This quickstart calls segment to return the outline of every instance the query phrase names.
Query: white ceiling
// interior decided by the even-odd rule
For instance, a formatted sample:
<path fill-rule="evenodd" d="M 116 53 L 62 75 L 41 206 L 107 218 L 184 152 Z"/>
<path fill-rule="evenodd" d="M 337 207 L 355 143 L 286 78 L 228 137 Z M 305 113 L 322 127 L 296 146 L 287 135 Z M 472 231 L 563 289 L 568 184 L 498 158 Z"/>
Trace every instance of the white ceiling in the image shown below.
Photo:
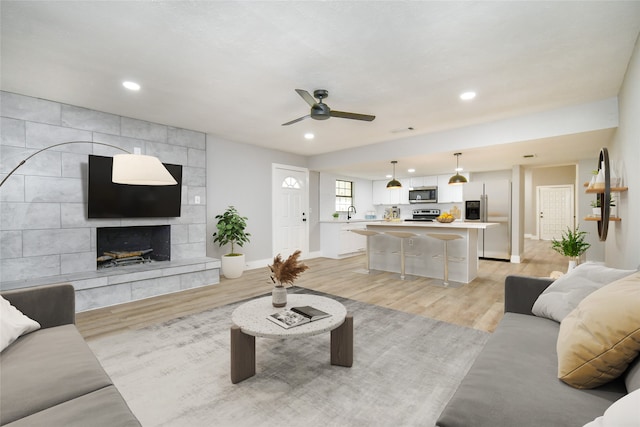
<path fill-rule="evenodd" d="M 206 132 L 221 138 L 311 156 L 401 139 L 616 97 L 640 29 L 640 1 L 495 2 L 361 1 L 314 2 L 310 1 L 256 2 L 202 1 L 65 1 L 1 1 L 1 88 L 5 90 L 169 125 Z M 578 152 L 589 149 L 594 155 L 613 132 L 602 131 L 524 142 L 466 151 L 460 159 L 467 171 L 494 170 L 522 162 L 522 154 L 536 153 L 530 164 L 562 164 L 586 157 Z M 294 89 L 329 89 L 328 105 L 337 110 L 377 115 L 373 123 L 334 118 L 324 121 L 306 120 L 287 127 L 280 124 L 309 113 L 308 105 L 295 93 Z M 457 147 L 445 146 L 430 156 L 404 156 L 401 167 L 413 162 L 419 170 L 453 169 Z M 344 164 L 334 172 L 380 178 L 390 170 L 393 149 L 385 161 Z M 138 93 L 126 91 L 120 83 L 128 79 L 142 84 Z M 463 102 L 457 96 L 468 89 L 479 93 L 475 101 Z M 546 162 L 546 149 L 563 147 Z M 304 132 L 315 132 L 315 140 L 305 141 Z M 412 126 L 414 131 L 397 132 Z"/>

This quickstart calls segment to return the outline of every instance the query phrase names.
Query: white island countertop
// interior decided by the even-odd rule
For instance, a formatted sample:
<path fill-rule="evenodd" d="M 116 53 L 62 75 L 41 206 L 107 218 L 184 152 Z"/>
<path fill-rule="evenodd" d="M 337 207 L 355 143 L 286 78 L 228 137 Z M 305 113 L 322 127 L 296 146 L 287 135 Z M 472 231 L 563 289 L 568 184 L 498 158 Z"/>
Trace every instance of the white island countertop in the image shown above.
<path fill-rule="evenodd" d="M 391 221 L 382 221 L 384 222 L 372 223 L 367 224 L 367 227 L 373 226 L 398 227 L 436 228 L 453 229 L 485 229 L 491 227 L 498 226 L 500 223 L 476 222 L 455 221 L 450 223 L 442 223 L 435 221 L 401 221 L 397 222 Z"/>
<path fill-rule="evenodd" d="M 448 261 L 449 279 L 454 282 L 468 283 L 477 277 L 478 269 L 478 242 L 479 230 L 499 226 L 499 223 L 454 221 L 450 223 L 442 223 L 435 221 L 387 221 L 389 222 L 367 223 L 366 229 L 380 233 L 369 239 L 369 269 L 393 272 L 401 272 L 402 268 L 401 259 L 398 255 L 401 243 L 398 238 L 387 233 L 393 231 L 404 231 L 414 235 L 407 238 L 406 274 L 437 279 L 443 279 L 444 264 L 442 257 L 444 248 L 441 240 L 436 239 L 433 235 L 446 234 L 455 234 L 461 238 L 448 242 Z"/>

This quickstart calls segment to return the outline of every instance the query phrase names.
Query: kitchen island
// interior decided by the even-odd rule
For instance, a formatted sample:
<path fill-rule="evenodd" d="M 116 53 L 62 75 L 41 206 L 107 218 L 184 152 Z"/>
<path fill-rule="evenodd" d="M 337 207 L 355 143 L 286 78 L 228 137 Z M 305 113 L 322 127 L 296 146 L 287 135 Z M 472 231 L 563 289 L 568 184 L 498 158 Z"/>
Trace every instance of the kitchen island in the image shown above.
<path fill-rule="evenodd" d="M 443 241 L 427 236 L 427 234 L 456 234 L 462 238 L 448 242 L 449 272 L 449 281 L 468 283 L 477 277 L 478 267 L 478 230 L 498 226 L 497 223 L 470 222 L 456 221 L 449 223 L 444 223 L 425 221 L 403 221 L 393 222 L 367 223 L 366 229 L 381 233 L 370 238 L 370 269 L 399 273 L 401 268 L 400 255 L 400 239 L 386 234 L 387 231 L 400 231 L 413 233 L 417 236 L 405 239 L 405 263 L 406 274 L 431 278 L 443 279 L 444 266 L 443 261 L 444 245 Z"/>

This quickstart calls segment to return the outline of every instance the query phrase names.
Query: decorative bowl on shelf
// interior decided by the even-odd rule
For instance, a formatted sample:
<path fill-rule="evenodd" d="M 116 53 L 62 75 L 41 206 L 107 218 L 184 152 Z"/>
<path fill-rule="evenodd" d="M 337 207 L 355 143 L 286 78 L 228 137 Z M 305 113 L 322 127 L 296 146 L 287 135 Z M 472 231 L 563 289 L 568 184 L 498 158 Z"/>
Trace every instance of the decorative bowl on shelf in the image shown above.
<path fill-rule="evenodd" d="M 450 217 L 436 217 L 436 220 L 441 223 L 450 223 L 454 221 L 456 219 L 452 216 Z"/>

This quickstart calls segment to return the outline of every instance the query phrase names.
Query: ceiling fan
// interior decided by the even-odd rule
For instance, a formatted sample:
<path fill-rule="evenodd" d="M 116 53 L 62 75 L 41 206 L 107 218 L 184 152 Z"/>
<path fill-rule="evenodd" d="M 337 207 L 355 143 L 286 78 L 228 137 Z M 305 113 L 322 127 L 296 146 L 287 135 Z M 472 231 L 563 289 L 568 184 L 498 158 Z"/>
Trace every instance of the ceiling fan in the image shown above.
<path fill-rule="evenodd" d="M 294 90 L 308 103 L 311 108 L 310 114 L 293 120 L 281 125 L 283 126 L 290 125 L 308 118 L 319 120 L 325 120 L 334 117 L 358 120 L 367 121 L 371 121 L 375 119 L 375 116 L 355 113 L 331 110 L 329 106 L 323 103 L 323 99 L 328 98 L 328 91 L 323 89 L 314 90 L 312 97 L 306 90 L 298 89 Z"/>

